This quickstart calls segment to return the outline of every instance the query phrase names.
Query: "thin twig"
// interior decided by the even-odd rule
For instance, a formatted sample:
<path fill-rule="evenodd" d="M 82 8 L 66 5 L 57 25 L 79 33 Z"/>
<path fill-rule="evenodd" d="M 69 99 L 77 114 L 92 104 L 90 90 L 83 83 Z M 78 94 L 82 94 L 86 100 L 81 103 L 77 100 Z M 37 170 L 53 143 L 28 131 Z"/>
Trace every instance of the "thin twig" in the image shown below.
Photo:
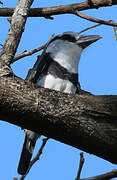
<path fill-rule="evenodd" d="M 90 29 L 97 27 L 101 25 L 104 25 L 100 23 L 95 25 L 94 25 L 84 29 L 77 33 L 80 34 Z M 109 20 L 108 22 L 113 22 L 113 20 Z"/>
<path fill-rule="evenodd" d="M 48 137 L 46 138 L 44 138 L 43 141 L 42 145 L 37 154 L 31 162 L 30 165 L 30 169 L 36 161 L 38 161 L 41 155 L 44 148 L 46 144 L 49 139 Z"/>
<path fill-rule="evenodd" d="M 47 43 L 39 47 L 28 52 L 26 52 L 26 51 L 20 54 L 16 55 L 12 61 L 12 63 L 13 63 L 18 60 L 24 57 L 29 56 L 35 53 L 40 51 L 45 48 L 45 47 L 47 44 Z"/>
<path fill-rule="evenodd" d="M 44 138 L 41 146 L 37 154 L 32 160 L 30 163 L 27 173 L 25 175 L 21 176 L 20 180 L 24 180 L 24 179 L 29 172 L 32 166 L 39 160 L 43 150 L 49 138 L 47 137 L 48 138 Z"/>
<path fill-rule="evenodd" d="M 117 169 L 115 170 L 113 170 L 110 172 L 100 175 L 87 178 L 79 179 L 82 180 L 109 180 L 113 178 L 117 177 Z"/>
<path fill-rule="evenodd" d="M 117 23 L 111 22 L 113 21 L 109 22 L 111 21 L 106 21 L 99 19 L 86 15 L 82 13 L 77 10 L 72 12 L 74 13 L 74 14 L 84 19 L 94 22 L 107 25 L 112 26 L 117 26 Z"/>
<path fill-rule="evenodd" d="M 29 56 L 42 50 L 43 49 L 45 49 L 44 51 L 45 53 L 46 48 L 47 47 L 49 43 L 52 39 L 54 35 L 53 33 L 50 38 L 47 43 L 46 43 L 40 47 L 37 48 L 30 51 L 29 52 L 25 51 L 23 53 L 16 55 L 12 61 L 12 63 L 13 63 L 18 60 L 24 57 Z"/>
<path fill-rule="evenodd" d="M 45 53 L 48 45 L 53 38 L 54 36 L 54 34 L 52 34 L 50 38 L 46 44 L 44 48 L 44 50 L 40 57 L 41 58 Z"/>
<path fill-rule="evenodd" d="M 84 161 L 83 152 L 81 152 L 80 155 L 80 162 L 78 170 L 77 176 L 75 180 L 80 180 L 81 171 L 85 160 Z"/>

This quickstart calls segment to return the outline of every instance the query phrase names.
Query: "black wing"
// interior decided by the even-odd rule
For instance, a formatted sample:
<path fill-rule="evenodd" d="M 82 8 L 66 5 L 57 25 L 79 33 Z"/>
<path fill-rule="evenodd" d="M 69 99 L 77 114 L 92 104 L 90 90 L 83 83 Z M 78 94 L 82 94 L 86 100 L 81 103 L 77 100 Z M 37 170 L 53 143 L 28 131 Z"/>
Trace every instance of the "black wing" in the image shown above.
<path fill-rule="evenodd" d="M 48 72 L 47 68 L 48 69 L 51 63 L 52 62 L 50 57 L 49 54 L 50 53 L 45 53 L 44 55 L 42 54 L 41 56 L 37 56 L 37 60 L 32 69 L 30 69 L 26 78 L 26 80 L 33 82 L 35 85 L 37 81 L 44 75 Z"/>

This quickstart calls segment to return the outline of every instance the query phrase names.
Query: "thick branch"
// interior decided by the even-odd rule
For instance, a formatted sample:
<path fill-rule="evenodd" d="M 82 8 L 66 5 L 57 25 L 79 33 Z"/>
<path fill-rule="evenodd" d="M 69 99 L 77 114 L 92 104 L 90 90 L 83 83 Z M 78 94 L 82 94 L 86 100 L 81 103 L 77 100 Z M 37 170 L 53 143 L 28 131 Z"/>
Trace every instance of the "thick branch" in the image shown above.
<path fill-rule="evenodd" d="M 96 9 L 100 7 L 104 7 L 113 5 L 117 5 L 117 0 L 99 0 L 101 1 L 95 0 L 91 0 L 91 4 L 90 1 L 85 1 L 80 3 L 65 5 L 58 6 L 45 8 L 34 8 L 30 9 L 28 16 L 31 17 L 49 17 L 53 15 L 58 15 L 62 14 L 71 13 L 76 10 L 82 11 L 83 10 L 91 9 L 96 8 Z M 12 16 L 13 12 L 14 12 L 14 8 L 0 8 L 0 16 Z"/>
<path fill-rule="evenodd" d="M 20 41 L 21 36 L 24 30 L 24 28 L 26 21 L 29 9 L 33 1 L 34 0 L 19 0 L 18 4 L 17 5 L 13 14 L 11 24 L 10 29 L 8 33 L 7 38 L 4 45 L 0 55 L 0 61 L 4 64 L 9 66 L 10 65 L 15 54 Z"/>
<path fill-rule="evenodd" d="M 46 89 L 41 88 L 35 89 L 35 87 L 28 82 L 22 80 L 15 77 L 0 78 L 0 115 L 0 119 L 1 119 L 10 123 L 33 130 L 44 135 L 55 139 L 83 150 L 92 154 L 94 154 L 113 163 L 117 163 L 116 148 L 117 150 L 117 96 L 105 96 L 81 95 L 65 94 L 58 92 Z"/>

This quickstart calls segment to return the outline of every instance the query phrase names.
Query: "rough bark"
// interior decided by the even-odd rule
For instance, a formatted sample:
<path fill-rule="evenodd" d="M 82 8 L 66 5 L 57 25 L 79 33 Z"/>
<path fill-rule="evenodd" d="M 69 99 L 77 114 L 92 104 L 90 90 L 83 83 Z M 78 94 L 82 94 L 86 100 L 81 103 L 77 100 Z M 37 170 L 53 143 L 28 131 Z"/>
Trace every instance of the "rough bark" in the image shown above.
<path fill-rule="evenodd" d="M 31 0 L 23 1 L 25 0 L 20 0 L 16 7 L 14 12 L 12 18 L 10 29 L 8 33 L 7 38 L 3 47 L 2 51 L 0 55 L 0 59 L 2 63 L 9 66 L 10 65 L 13 58 L 15 54 L 20 41 L 20 39 L 24 30 L 24 28 L 26 21 L 29 9 L 33 1 Z"/>
<path fill-rule="evenodd" d="M 51 7 L 45 8 L 31 8 L 28 15 L 30 17 L 44 17 L 48 18 L 49 16 L 62 14 L 71 13 L 74 11 L 72 10 L 79 10 L 79 11 L 91 9 L 96 8 L 96 9 L 100 7 L 104 7 L 108 6 L 117 5 L 117 0 L 99 0 L 101 1 L 97 0 L 87 0 L 89 1 L 85 1 L 80 3 L 71 4 L 67 5 L 63 5 Z M 13 12 L 14 12 L 14 8 L 0 8 L 0 16 L 12 16 Z"/>
<path fill-rule="evenodd" d="M 55 139 L 83 150 L 92 154 L 94 154 L 113 163 L 117 163 L 116 148 L 117 150 L 117 96 L 111 96 L 75 95 L 65 94 L 46 89 L 41 88 L 35 89 L 35 87 L 29 83 L 14 76 L 15 77 L 0 78 L 0 87 L 1 91 L 0 96 L 0 119 L 14 124 L 23 127 L 33 130 L 44 135 Z"/>

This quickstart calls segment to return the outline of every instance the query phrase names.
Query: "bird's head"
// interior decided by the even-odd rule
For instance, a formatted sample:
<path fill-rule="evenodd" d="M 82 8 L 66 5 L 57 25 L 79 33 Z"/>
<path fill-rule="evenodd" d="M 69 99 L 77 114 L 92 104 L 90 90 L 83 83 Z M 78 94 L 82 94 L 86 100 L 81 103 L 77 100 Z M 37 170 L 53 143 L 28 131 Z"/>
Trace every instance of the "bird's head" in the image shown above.
<path fill-rule="evenodd" d="M 83 36 L 79 36 L 79 34 L 74 32 L 65 32 L 61 34 L 57 36 L 56 36 L 52 39 L 48 45 L 46 52 L 50 54 L 52 58 L 66 68 L 70 71 L 74 73 L 78 72 L 77 71 L 77 67 L 80 59 L 80 56 L 83 50 L 84 49 L 89 46 L 89 45 L 93 43 L 101 38 L 101 36 L 97 35 L 91 35 Z"/>

